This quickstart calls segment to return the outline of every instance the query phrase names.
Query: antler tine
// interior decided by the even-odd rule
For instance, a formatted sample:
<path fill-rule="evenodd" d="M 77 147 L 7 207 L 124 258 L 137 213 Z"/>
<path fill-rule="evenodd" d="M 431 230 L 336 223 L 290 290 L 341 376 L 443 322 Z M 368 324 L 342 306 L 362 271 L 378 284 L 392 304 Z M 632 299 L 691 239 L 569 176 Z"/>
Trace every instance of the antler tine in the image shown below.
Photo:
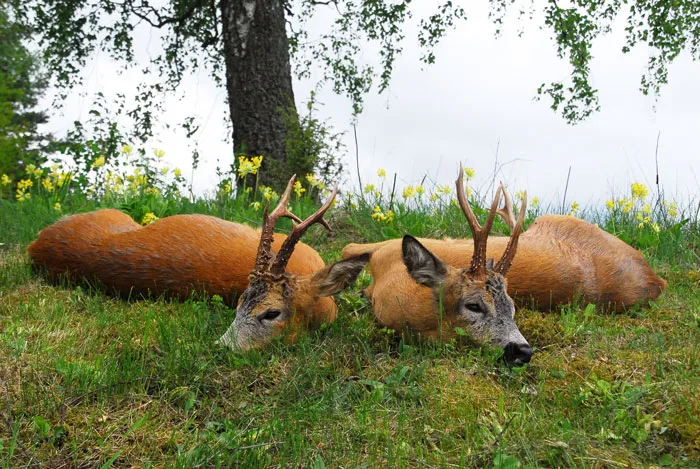
<path fill-rule="evenodd" d="M 525 191 L 523 195 L 523 200 L 522 200 L 517 222 L 511 230 L 511 236 L 503 255 L 493 270 L 505 277 L 511 265 L 516 253 L 519 237 L 522 231 L 522 227 L 527 207 L 527 192 Z"/>
<path fill-rule="evenodd" d="M 469 272 L 477 277 L 484 277 L 486 274 L 486 251 L 488 236 L 492 226 L 500 200 L 502 188 L 498 188 L 490 209 L 489 214 L 483 228 L 479 223 L 470 206 L 465 193 L 463 181 L 464 170 L 460 162 L 460 170 L 457 182 L 457 195 L 460 206 L 466 217 L 473 235 L 474 243 L 474 250 L 473 255 L 469 269 Z"/>
<path fill-rule="evenodd" d="M 274 254 L 272 250 L 272 245 L 274 234 L 274 230 L 277 220 L 281 217 L 286 217 L 298 222 L 302 222 L 299 218 L 290 212 L 287 207 L 293 186 L 297 175 L 293 175 L 290 180 L 275 209 L 268 216 L 269 204 L 268 200 L 264 210 L 262 232 L 255 264 L 254 272 L 264 272 L 269 270 Z"/>
<path fill-rule="evenodd" d="M 330 196 L 322 206 L 313 214 L 304 221 L 294 225 L 291 233 L 284 242 L 279 251 L 271 268 L 271 273 L 276 274 L 280 274 L 284 273 L 287 264 L 297 243 L 309 227 L 316 223 L 320 224 L 331 231 L 330 227 L 323 219 L 323 217 L 332 204 L 338 192 L 338 185 L 336 185 L 333 190 Z"/>
<path fill-rule="evenodd" d="M 512 200 L 509 193 L 507 191 L 504 184 L 501 181 L 500 184 L 501 190 L 504 196 L 504 207 L 498 209 L 496 212 L 508 225 L 512 234 L 515 224 L 515 219 L 512 206 Z"/>

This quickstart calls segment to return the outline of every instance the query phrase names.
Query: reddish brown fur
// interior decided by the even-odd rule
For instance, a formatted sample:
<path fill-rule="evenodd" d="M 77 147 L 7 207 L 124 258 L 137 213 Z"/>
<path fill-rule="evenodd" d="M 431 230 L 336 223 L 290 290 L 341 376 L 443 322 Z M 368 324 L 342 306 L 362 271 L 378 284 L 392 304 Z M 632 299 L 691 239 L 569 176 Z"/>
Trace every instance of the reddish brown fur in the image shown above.
<path fill-rule="evenodd" d="M 528 230 L 520 236 L 517 254 L 507 275 L 509 295 L 528 305 L 532 299 L 539 308 L 548 309 L 567 303 L 578 297 L 585 303 L 593 303 L 602 308 L 618 311 L 635 304 L 656 299 L 666 287 L 666 282 L 655 274 L 640 253 L 614 236 L 587 222 L 570 216 L 549 215 L 538 218 Z M 375 280 L 368 290 L 368 294 L 375 300 L 379 299 L 381 304 L 377 315 L 384 315 L 383 324 L 393 323 L 391 317 L 404 317 L 395 301 L 386 298 L 410 298 L 412 313 L 418 316 L 414 320 L 434 322 L 431 290 L 412 281 L 401 258 L 401 239 L 396 239 L 374 244 L 349 244 L 342 252 L 343 259 L 363 253 L 371 253 L 370 270 Z M 468 267 L 473 251 L 473 240 L 444 240 L 420 239 L 421 243 L 447 264 L 460 268 Z M 509 238 L 492 236 L 488 240 L 487 257 L 497 259 L 501 257 Z"/>
<path fill-rule="evenodd" d="M 248 275 L 253 268 L 260 239 L 260 231 L 247 226 L 204 215 L 178 215 L 165 218 L 145 227 L 138 225 L 127 215 L 112 208 L 67 217 L 41 231 L 37 239 L 28 246 L 28 254 L 35 265 L 45 269 L 53 279 L 67 273 L 76 279 L 99 280 L 102 284 L 124 296 L 132 296 L 149 293 L 185 297 L 196 291 L 219 295 L 229 304 L 249 285 Z M 315 250 L 298 242 L 285 271 L 298 275 L 308 275 L 324 268 L 324 262 Z M 335 320 L 337 307 L 331 297 L 321 297 L 315 303 L 312 316 L 306 319 L 313 324 Z M 276 234 L 273 247 L 276 252 L 286 238 L 284 234 Z M 303 285 L 295 297 L 295 304 L 306 303 Z"/>

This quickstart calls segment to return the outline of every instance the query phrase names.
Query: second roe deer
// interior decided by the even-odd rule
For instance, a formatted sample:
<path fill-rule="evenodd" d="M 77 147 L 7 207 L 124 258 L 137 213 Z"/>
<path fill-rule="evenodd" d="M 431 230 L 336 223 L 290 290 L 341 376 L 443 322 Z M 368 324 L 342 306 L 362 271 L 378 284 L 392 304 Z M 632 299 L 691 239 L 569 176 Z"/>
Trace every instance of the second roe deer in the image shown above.
<path fill-rule="evenodd" d="M 585 303 L 592 303 L 602 309 L 619 312 L 636 304 L 643 304 L 656 299 L 666 287 L 666 281 L 655 274 L 642 254 L 613 235 L 586 221 L 569 216 L 557 215 L 545 215 L 538 218 L 519 238 L 518 253 L 507 276 L 509 295 L 522 305 L 533 305 L 540 309 L 549 310 L 578 299 Z M 370 269 L 374 275 L 386 277 L 385 271 L 401 260 L 401 240 L 395 239 L 371 244 L 350 244 L 343 249 L 343 258 L 365 253 L 371 254 Z M 421 239 L 421 243 L 447 264 L 462 269 L 474 250 L 470 239 L 441 240 Z M 393 282 L 408 290 L 424 304 L 430 294 L 427 290 L 414 287 L 405 270 L 398 269 Z M 488 242 L 487 258 L 500 258 L 509 242 L 509 237 L 491 236 Z M 501 187 L 506 203 L 497 212 L 513 230 L 516 225 L 511 199 L 503 186 Z"/>
<path fill-rule="evenodd" d="M 304 232 L 316 222 L 328 227 L 323 218 L 334 199 L 337 188 L 322 207 L 304 222 L 286 209 L 295 178 L 292 177 L 276 208 L 269 214 L 266 206 L 262 230 L 204 215 L 177 215 L 161 219 L 145 227 L 134 222 L 127 214 L 110 209 L 69 216 L 42 230 L 37 239 L 28 246 L 27 251 L 33 264 L 54 279 L 64 276 L 78 280 L 97 280 L 108 289 L 125 297 L 150 294 L 188 298 L 194 291 L 222 297 L 227 305 L 234 306 L 235 297 L 239 297 L 236 320 L 221 338 L 223 345 L 247 348 L 261 346 L 283 331 L 289 330 L 292 339 L 301 328 L 335 320 L 337 308 L 331 296 L 352 283 L 364 266 L 370 256 L 362 255 L 327 266 L 315 250 L 299 241 Z M 298 222 L 289 236 L 274 233 L 275 222 L 281 217 L 288 217 Z"/>

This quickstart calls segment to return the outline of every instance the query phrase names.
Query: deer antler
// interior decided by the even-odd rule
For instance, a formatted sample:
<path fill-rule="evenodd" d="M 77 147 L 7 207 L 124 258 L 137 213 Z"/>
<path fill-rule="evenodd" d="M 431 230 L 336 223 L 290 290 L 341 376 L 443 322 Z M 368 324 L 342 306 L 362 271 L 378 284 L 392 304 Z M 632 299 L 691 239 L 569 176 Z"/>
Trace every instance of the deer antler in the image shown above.
<path fill-rule="evenodd" d="M 318 223 L 322 225 L 331 232 L 330 226 L 322 218 L 332 204 L 339 188 L 336 184 L 330 196 L 322 206 L 313 214 L 305 220 L 303 222 L 297 218 L 296 221 L 299 223 L 293 223 L 293 229 L 291 233 L 283 243 L 270 269 L 270 273 L 278 275 L 284 273 L 287 264 L 297 243 L 301 238 L 307 229 L 314 224 Z"/>
<path fill-rule="evenodd" d="M 522 231 L 522 227 L 527 207 L 527 193 L 525 190 L 522 200 L 518 217 L 517 223 L 511 225 L 511 235 L 503 255 L 493 270 L 505 276 L 510 267 L 515 256 L 519 237 Z M 506 207 L 510 214 L 510 220 L 512 224 L 513 219 L 512 206 L 509 209 L 506 203 Z M 503 187 L 503 192 L 506 193 L 507 199 L 509 198 Z"/>
<path fill-rule="evenodd" d="M 504 207 L 498 209 L 496 212 L 508 225 L 512 234 L 515 224 L 515 219 L 512 207 L 512 201 L 510 196 L 502 182 L 500 182 L 500 187 L 502 192 L 504 196 Z"/>
<path fill-rule="evenodd" d="M 473 235 L 474 243 L 474 252 L 468 272 L 476 278 L 486 278 L 486 251 L 488 236 L 491 229 L 500 200 L 501 192 L 501 187 L 498 188 L 486 221 L 483 228 L 479 223 L 469 204 L 468 200 L 465 193 L 463 180 L 465 176 L 461 162 L 460 167 L 459 176 L 456 182 L 457 196 L 460 206 L 466 217 Z"/>
<path fill-rule="evenodd" d="M 290 180 L 275 209 L 268 216 L 269 204 L 269 200 L 264 210 L 262 232 L 253 272 L 260 273 L 268 271 L 272 261 L 275 256 L 272 250 L 272 245 L 274 234 L 274 230 L 277 220 L 281 217 L 286 217 L 301 223 L 301 220 L 288 210 L 287 206 L 296 177 L 294 174 Z"/>

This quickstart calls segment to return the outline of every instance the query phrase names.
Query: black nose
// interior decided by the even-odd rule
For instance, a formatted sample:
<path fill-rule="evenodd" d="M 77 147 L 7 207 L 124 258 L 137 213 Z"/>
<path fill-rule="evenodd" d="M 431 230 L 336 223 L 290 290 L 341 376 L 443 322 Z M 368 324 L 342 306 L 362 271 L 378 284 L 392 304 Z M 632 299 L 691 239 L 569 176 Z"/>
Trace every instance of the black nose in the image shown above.
<path fill-rule="evenodd" d="M 505 352 L 504 354 L 504 358 L 506 362 L 518 364 L 528 363 L 532 356 L 533 352 L 528 344 L 510 342 L 504 348 Z"/>

